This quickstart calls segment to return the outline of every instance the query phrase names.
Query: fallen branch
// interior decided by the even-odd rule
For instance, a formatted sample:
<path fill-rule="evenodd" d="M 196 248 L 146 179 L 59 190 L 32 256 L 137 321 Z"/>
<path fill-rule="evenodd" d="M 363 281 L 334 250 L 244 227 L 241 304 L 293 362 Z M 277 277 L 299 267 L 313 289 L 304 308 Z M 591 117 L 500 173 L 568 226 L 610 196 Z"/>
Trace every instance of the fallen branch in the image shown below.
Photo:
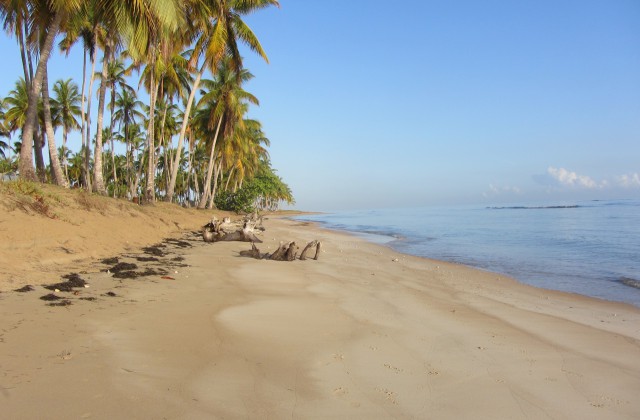
<path fill-rule="evenodd" d="M 204 242 L 234 241 L 252 242 L 263 243 L 255 234 L 255 225 L 258 221 L 247 220 L 241 225 L 231 222 L 230 218 L 224 218 L 222 222 L 218 221 L 215 217 L 210 222 L 203 227 L 203 238 Z"/>
<path fill-rule="evenodd" d="M 279 246 L 272 254 L 266 253 L 262 254 L 255 244 L 256 243 L 252 243 L 252 250 L 240 251 L 240 255 L 247 257 L 250 257 L 258 259 L 265 259 L 279 261 L 294 261 L 297 257 L 298 247 L 295 242 L 280 242 Z M 313 259 L 318 260 L 321 247 L 321 242 L 314 240 L 305 246 L 304 250 L 300 256 L 300 260 L 306 260 L 306 255 L 309 250 L 315 247 L 316 251 Z"/>

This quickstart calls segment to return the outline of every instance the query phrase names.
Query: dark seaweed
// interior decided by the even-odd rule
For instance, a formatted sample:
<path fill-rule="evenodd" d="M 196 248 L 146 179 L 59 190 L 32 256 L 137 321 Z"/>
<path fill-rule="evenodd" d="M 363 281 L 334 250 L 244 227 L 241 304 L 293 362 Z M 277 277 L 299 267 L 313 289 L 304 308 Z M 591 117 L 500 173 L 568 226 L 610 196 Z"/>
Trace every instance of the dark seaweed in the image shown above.
<path fill-rule="evenodd" d="M 117 257 L 111 257 L 113 258 L 108 258 L 104 259 L 101 261 L 102 263 L 107 265 L 116 264 L 119 262 L 119 258 Z"/>
<path fill-rule="evenodd" d="M 137 267 L 137 265 L 133 263 L 127 263 L 121 262 L 108 269 L 110 272 L 114 273 L 118 273 L 118 272 L 135 270 Z"/>
<path fill-rule="evenodd" d="M 167 238 L 163 240 L 165 241 L 163 242 L 168 243 L 176 246 L 182 248 L 192 247 L 193 245 L 188 242 L 185 241 L 172 238 Z"/>
<path fill-rule="evenodd" d="M 51 293 L 40 297 L 41 300 L 48 301 L 53 301 L 62 300 L 63 298 Z"/>
<path fill-rule="evenodd" d="M 57 289 L 61 291 L 68 292 L 73 291 L 74 288 L 83 288 L 87 284 L 85 280 L 80 277 L 77 273 L 70 273 L 61 277 L 68 280 L 67 281 L 43 286 L 45 288 L 49 290 L 53 290 Z"/>
<path fill-rule="evenodd" d="M 145 271 L 122 271 L 118 272 L 113 275 L 114 278 L 129 279 L 134 279 L 140 277 L 158 275 L 163 275 L 168 274 L 168 270 L 160 269 L 155 270 L 148 267 Z"/>
<path fill-rule="evenodd" d="M 68 300 L 61 300 L 63 301 L 49 303 L 48 306 L 59 306 L 63 307 L 64 306 L 68 306 L 72 305 L 72 302 Z"/>
<path fill-rule="evenodd" d="M 156 262 L 160 260 L 156 257 L 136 257 L 137 261 L 144 262 Z"/>
<path fill-rule="evenodd" d="M 115 297 L 117 296 L 117 294 L 111 291 L 104 293 L 104 296 Z"/>
<path fill-rule="evenodd" d="M 163 248 L 167 246 L 161 244 L 157 244 L 152 246 L 142 248 L 142 249 L 145 253 L 160 257 L 165 256 L 165 253 L 159 248 Z"/>
<path fill-rule="evenodd" d="M 15 289 L 15 292 L 21 292 L 21 293 L 33 291 L 36 289 L 34 287 L 30 285 L 27 285 L 23 287 L 18 289 Z"/>

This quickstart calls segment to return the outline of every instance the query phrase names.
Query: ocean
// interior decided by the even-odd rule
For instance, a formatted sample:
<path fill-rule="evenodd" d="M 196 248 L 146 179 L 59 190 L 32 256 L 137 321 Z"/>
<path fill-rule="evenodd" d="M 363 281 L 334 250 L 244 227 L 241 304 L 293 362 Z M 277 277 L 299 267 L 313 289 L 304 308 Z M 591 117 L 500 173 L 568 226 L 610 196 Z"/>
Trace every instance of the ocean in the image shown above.
<path fill-rule="evenodd" d="M 296 219 L 319 222 L 327 228 L 353 232 L 371 241 L 383 244 L 403 253 L 463 264 L 481 269 L 508 275 L 522 282 L 533 286 L 570 292 L 640 306 L 640 199 L 577 202 L 558 204 L 554 203 L 518 205 L 435 207 L 355 211 L 301 216 Z"/>

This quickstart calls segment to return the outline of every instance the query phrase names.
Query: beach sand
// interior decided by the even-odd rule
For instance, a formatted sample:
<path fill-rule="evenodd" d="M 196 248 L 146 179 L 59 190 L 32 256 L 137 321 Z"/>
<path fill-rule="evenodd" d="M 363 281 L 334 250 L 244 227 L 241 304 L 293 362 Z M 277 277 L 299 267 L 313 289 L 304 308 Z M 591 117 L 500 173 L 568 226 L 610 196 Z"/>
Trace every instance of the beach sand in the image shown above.
<path fill-rule="evenodd" d="M 79 224 L 74 232 L 78 258 L 61 261 L 65 254 L 52 253 L 65 235 L 52 231 L 44 246 L 32 236 L 11 237 L 12 257 L 3 261 L 3 291 L 0 298 L 0 417 L 14 419 L 55 418 L 284 419 L 332 418 L 363 419 L 640 419 L 640 309 L 631 306 L 529 287 L 502 276 L 458 265 L 407 256 L 343 233 L 324 230 L 310 224 L 274 217 L 266 219 L 261 252 L 274 251 L 281 239 L 302 244 L 317 238 L 324 244 L 319 260 L 284 262 L 257 260 L 240 256 L 239 252 L 251 248 L 246 242 L 205 243 L 189 229 L 207 222 L 212 212 L 193 212 L 181 227 L 167 214 L 165 230 L 137 231 L 143 223 L 127 225 L 136 242 L 117 228 L 101 227 L 114 244 L 94 248 L 90 233 L 80 240 L 77 233 L 94 225 Z M 26 284 L 19 270 L 25 266 L 31 276 L 39 270 L 31 255 L 47 270 L 49 253 L 56 259 L 58 272 L 75 267 L 89 287 L 54 293 L 68 301 L 70 306 L 50 306 L 39 297 L 52 293 L 34 281 L 34 291 L 16 292 L 9 289 Z M 137 264 L 133 272 L 155 273 L 135 278 L 113 278 L 115 261 L 100 262 L 105 257 L 118 257 L 117 263 Z M 63 222 L 31 215 L 30 226 Z M 169 235 L 179 239 L 142 250 Z M 123 206 L 123 212 L 138 212 Z"/>

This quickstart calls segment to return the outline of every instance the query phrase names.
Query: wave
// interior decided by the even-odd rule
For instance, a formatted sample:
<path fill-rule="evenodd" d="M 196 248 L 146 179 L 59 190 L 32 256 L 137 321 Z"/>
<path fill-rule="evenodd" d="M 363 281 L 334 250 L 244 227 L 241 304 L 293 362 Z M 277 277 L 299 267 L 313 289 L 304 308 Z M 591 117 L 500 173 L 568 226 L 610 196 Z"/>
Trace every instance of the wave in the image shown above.
<path fill-rule="evenodd" d="M 524 210 L 534 209 L 570 209 L 584 207 L 579 205 L 554 205 L 550 206 L 510 206 L 498 207 L 500 206 L 494 207 L 487 207 L 487 209 L 497 210 L 510 209 L 519 210 L 526 209 Z"/>
<path fill-rule="evenodd" d="M 640 281 L 630 278 L 626 277 L 622 277 L 620 280 L 621 283 L 627 286 L 635 288 L 640 289 Z"/>

